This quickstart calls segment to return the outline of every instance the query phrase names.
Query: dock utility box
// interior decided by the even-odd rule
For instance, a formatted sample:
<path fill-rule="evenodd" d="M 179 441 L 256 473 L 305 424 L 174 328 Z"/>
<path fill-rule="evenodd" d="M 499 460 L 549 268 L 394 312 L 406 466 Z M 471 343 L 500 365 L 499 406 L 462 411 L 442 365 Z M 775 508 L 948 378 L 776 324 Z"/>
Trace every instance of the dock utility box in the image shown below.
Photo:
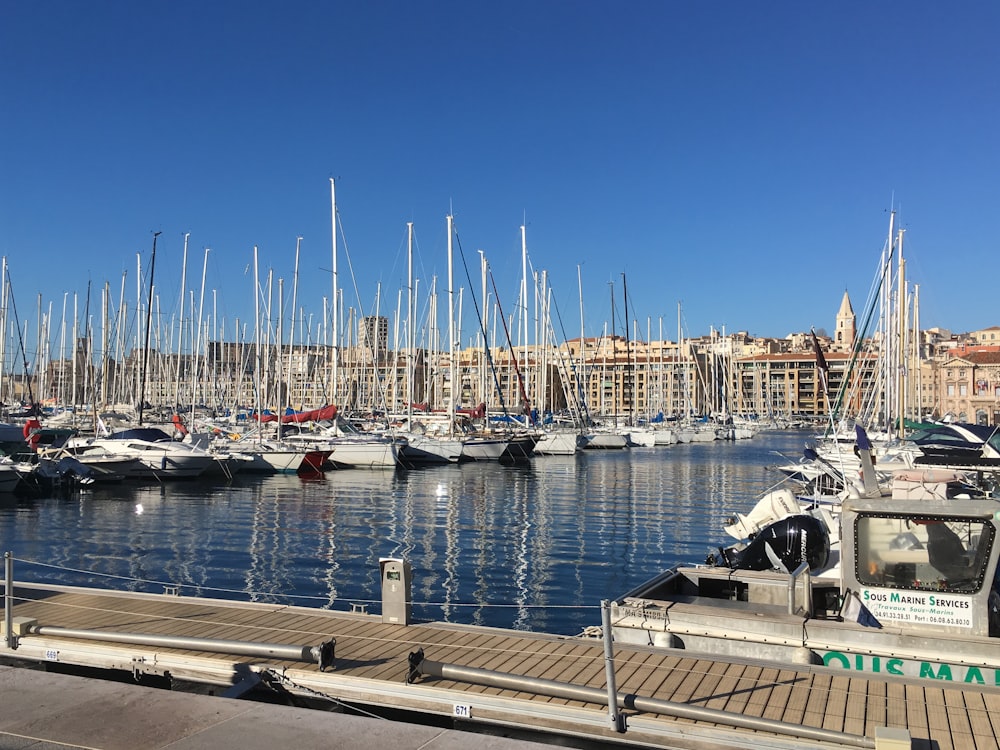
<path fill-rule="evenodd" d="M 406 560 L 395 558 L 380 558 L 379 562 L 380 566 L 382 590 L 382 623 L 401 624 L 406 625 L 410 624 L 412 608 L 411 598 L 412 582 L 412 571 L 411 566 Z"/>

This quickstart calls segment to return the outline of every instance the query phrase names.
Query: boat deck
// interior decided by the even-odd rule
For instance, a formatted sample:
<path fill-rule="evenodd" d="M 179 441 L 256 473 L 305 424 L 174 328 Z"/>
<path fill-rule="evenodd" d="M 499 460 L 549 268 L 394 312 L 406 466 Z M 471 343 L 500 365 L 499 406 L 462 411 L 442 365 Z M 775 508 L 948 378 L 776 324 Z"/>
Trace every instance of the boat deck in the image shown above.
<path fill-rule="evenodd" d="M 908 729 L 915 747 L 965 750 L 1000 747 L 1000 690 L 899 679 L 890 681 L 824 667 L 784 668 L 749 659 L 721 660 L 650 648 L 615 646 L 616 681 L 619 693 L 846 734 L 842 742 L 824 741 L 624 708 L 627 732 L 615 732 L 606 705 L 428 676 L 407 683 L 410 654 L 422 648 L 428 660 L 606 690 L 603 641 L 434 622 L 405 625 L 383 623 L 381 616 L 269 604 L 31 584 L 14 585 L 14 632 L 30 617 L 41 627 L 315 647 L 335 637 L 334 668 L 323 671 L 312 662 L 103 641 L 48 633 L 21 635 L 16 652 L 0 641 L 0 656 L 129 671 L 228 686 L 252 672 L 264 672 L 296 696 L 328 697 L 371 709 L 381 706 L 453 718 L 458 725 L 467 721 L 613 742 L 624 741 L 655 747 L 692 747 L 715 743 L 733 747 L 818 747 L 850 744 L 872 747 L 877 728 Z"/>

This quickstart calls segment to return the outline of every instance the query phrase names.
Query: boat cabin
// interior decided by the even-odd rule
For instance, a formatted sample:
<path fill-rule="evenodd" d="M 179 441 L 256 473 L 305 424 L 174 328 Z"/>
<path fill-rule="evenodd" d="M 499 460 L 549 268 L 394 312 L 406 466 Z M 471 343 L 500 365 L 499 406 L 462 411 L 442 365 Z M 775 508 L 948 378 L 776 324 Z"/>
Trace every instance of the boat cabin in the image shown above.
<path fill-rule="evenodd" d="M 843 553 L 842 590 L 856 593 L 862 603 L 880 623 L 897 625 L 906 631 L 959 632 L 974 635 L 1000 635 L 996 611 L 991 611 L 991 599 L 997 600 L 997 526 L 1000 515 L 1000 504 L 992 500 L 941 500 L 918 502 L 870 500 L 846 502 L 843 510 L 842 539 Z"/>
<path fill-rule="evenodd" d="M 716 565 L 677 566 L 659 575 L 612 603 L 613 638 L 624 642 L 799 663 L 845 664 L 876 673 L 887 662 L 915 661 L 912 670 L 915 676 L 933 676 L 942 659 L 950 659 L 948 674 L 957 673 L 961 664 L 978 671 L 987 667 L 1000 680 L 1000 597 L 998 577 L 1000 503 L 989 497 L 954 496 L 960 483 L 952 472 L 902 472 L 894 483 L 892 496 L 845 500 L 833 517 L 839 537 L 824 560 L 808 555 L 805 538 L 771 533 L 772 527 L 803 516 L 791 516 L 766 527 L 735 554 L 719 554 Z M 764 552 L 749 556 L 753 569 L 738 566 L 752 544 Z M 801 526 L 815 536 L 817 525 Z"/>

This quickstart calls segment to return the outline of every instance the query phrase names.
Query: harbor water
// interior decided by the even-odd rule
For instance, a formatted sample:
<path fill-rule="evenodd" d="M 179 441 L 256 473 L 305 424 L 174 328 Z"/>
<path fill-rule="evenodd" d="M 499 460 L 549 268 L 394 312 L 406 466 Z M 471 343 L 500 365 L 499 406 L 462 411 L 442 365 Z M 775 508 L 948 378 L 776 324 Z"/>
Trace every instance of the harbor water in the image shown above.
<path fill-rule="evenodd" d="M 749 508 L 781 479 L 769 466 L 799 456 L 810 432 L 763 432 L 752 439 L 614 451 L 590 451 L 570 457 L 537 457 L 521 465 L 475 463 L 396 471 L 339 470 L 312 477 L 238 475 L 232 480 L 200 480 L 138 485 L 118 484 L 42 497 L 0 495 L 0 547 L 14 554 L 16 580 L 158 592 L 175 585 L 181 594 L 347 609 L 360 605 L 377 614 L 381 605 L 379 558 L 404 558 L 413 568 L 413 617 L 574 635 L 600 622 L 600 601 L 617 597 L 676 561 L 699 562 L 728 539 L 722 530 L 726 516 Z"/>

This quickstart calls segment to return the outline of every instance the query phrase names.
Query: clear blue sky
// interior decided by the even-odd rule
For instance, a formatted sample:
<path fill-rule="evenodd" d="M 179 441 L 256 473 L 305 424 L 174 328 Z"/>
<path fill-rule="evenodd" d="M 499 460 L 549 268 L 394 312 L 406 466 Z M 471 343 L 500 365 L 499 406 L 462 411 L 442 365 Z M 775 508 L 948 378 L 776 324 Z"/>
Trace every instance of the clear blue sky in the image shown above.
<path fill-rule="evenodd" d="M 685 335 L 704 335 L 712 328 L 776 337 L 813 327 L 831 330 L 845 289 L 859 316 L 878 266 L 893 205 L 904 229 L 909 281 L 920 285 L 921 325 L 967 331 L 1000 323 L 996 305 L 1000 117 L 1000 4 L 993 2 L 592 2 L 39 2 L 6 2 L 0 17 L 0 253 L 6 256 L 20 320 L 35 320 L 39 294 L 58 324 L 65 294 L 80 301 L 109 281 L 116 305 L 124 274 L 128 305 L 135 307 L 137 254 L 148 263 L 153 231 L 158 231 L 156 284 L 164 317 L 178 313 L 183 235 L 190 233 L 187 289 L 199 294 L 204 248 L 210 248 L 206 285 L 227 325 L 253 319 L 253 246 L 258 246 L 261 277 L 271 269 L 291 297 L 296 236 L 302 236 L 298 303 L 318 319 L 331 288 L 330 177 L 334 177 L 347 246 L 340 244 L 339 270 L 347 304 L 371 314 L 380 282 L 383 313 L 391 313 L 406 282 L 406 221 L 414 222 L 420 295 L 437 274 L 439 291 L 447 285 L 445 217 L 451 210 L 478 296 L 478 249 L 489 258 L 507 315 L 516 304 L 520 272 L 520 225 L 526 222 L 530 266 L 547 272 L 569 337 L 579 334 L 578 266 L 583 280 L 587 334 L 598 334 L 611 314 L 609 283 L 613 281 L 621 333 L 623 273 L 628 285 L 630 316 L 675 339 L 680 301 Z M 455 278 L 468 288 L 459 260 Z"/>

